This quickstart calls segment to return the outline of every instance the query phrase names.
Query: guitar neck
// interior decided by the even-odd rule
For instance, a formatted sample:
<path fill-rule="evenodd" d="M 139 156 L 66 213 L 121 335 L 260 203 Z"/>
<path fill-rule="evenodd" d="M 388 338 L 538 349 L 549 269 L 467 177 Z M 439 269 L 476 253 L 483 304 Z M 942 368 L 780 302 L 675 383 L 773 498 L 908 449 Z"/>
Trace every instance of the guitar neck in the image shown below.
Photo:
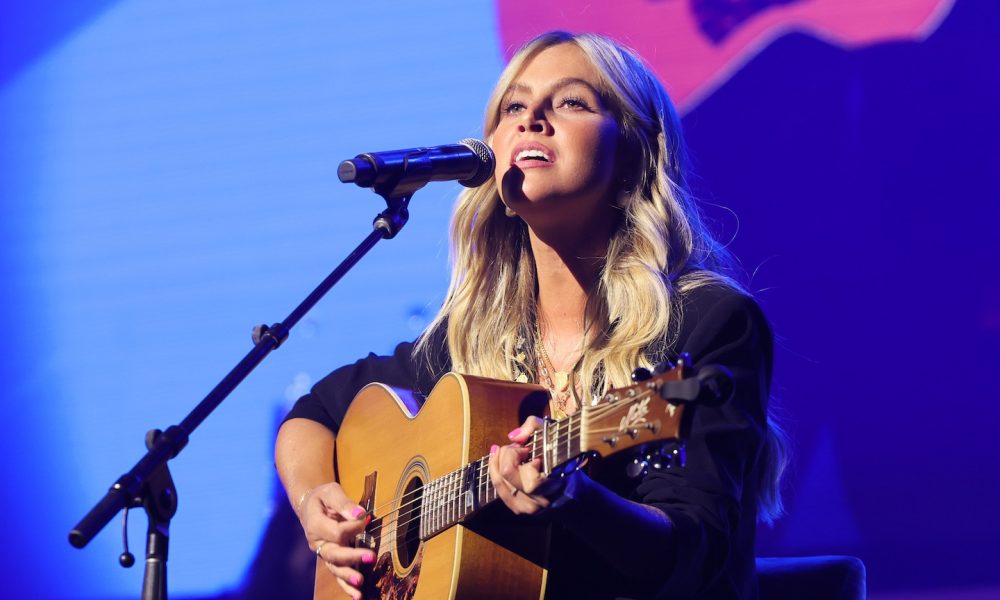
<path fill-rule="evenodd" d="M 421 514 L 420 537 L 426 539 L 460 522 L 497 498 L 497 493 L 489 477 L 488 470 L 489 455 L 471 461 L 461 468 L 429 482 L 424 486 Z M 527 445 L 530 451 L 530 459 L 542 458 L 542 472 L 549 473 L 557 467 L 582 454 L 584 450 L 581 446 L 581 427 L 583 410 L 560 421 L 548 423 L 544 431 L 536 432 Z"/>
<path fill-rule="evenodd" d="M 541 458 L 541 472 L 549 475 L 566 463 L 587 452 L 607 456 L 648 442 L 679 438 L 682 407 L 663 400 L 658 389 L 664 382 L 684 378 L 684 365 L 623 389 L 610 391 L 596 407 L 585 406 L 578 412 L 558 422 L 547 421 L 542 430 L 535 433 L 527 445 L 531 459 Z M 421 516 L 419 536 L 426 539 L 464 519 L 498 497 L 488 475 L 489 455 L 470 462 L 461 468 L 429 482 L 424 487 L 419 512 Z"/>

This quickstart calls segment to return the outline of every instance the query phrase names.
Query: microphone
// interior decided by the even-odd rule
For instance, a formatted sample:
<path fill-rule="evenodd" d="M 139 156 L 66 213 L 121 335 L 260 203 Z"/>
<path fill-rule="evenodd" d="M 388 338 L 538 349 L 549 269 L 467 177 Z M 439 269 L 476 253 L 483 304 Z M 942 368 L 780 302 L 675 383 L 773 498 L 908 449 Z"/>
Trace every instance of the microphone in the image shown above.
<path fill-rule="evenodd" d="M 455 144 L 359 154 L 355 158 L 342 161 L 338 168 L 338 176 L 341 182 L 348 183 L 352 182 L 361 187 L 373 187 L 379 192 L 402 189 L 412 191 L 418 189 L 430 181 L 442 181 L 457 180 L 465 187 L 477 187 L 487 181 L 494 174 L 495 160 L 492 150 L 482 140 L 467 138 Z"/>

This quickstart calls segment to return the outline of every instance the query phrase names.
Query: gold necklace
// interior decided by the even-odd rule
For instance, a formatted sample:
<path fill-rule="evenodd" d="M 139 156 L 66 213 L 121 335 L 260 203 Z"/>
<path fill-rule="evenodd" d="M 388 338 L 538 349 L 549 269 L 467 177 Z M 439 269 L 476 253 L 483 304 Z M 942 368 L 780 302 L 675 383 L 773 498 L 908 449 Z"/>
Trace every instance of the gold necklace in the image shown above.
<path fill-rule="evenodd" d="M 577 403 L 574 397 L 575 386 L 570 386 L 571 375 L 575 370 L 577 365 L 582 358 L 582 353 L 569 371 L 557 371 L 547 353 L 541 331 L 540 322 L 536 320 L 536 329 L 540 359 L 539 368 L 544 384 L 550 391 L 551 398 L 550 407 L 551 416 L 557 420 L 563 419 L 576 412 L 577 408 Z"/>

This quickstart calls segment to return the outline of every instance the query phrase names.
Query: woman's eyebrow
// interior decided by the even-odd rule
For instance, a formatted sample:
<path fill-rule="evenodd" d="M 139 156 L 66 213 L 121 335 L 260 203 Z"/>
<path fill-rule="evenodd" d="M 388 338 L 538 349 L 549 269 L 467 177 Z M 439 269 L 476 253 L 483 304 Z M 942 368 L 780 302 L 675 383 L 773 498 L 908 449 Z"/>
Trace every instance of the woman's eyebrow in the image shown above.
<path fill-rule="evenodd" d="M 591 90 L 595 95 L 600 96 L 600 93 L 595 86 L 585 79 L 569 77 L 571 78 L 564 78 L 557 81 L 550 86 L 550 90 L 555 91 L 573 85 L 581 85 Z"/>
<path fill-rule="evenodd" d="M 572 85 L 581 85 L 586 87 L 591 90 L 594 94 L 600 97 L 600 92 L 588 81 L 584 79 L 573 77 L 568 77 L 557 80 L 548 87 L 551 93 Z M 510 84 L 505 92 L 504 97 L 514 92 L 529 93 L 532 91 L 533 87 L 521 82 L 514 82 Z"/>

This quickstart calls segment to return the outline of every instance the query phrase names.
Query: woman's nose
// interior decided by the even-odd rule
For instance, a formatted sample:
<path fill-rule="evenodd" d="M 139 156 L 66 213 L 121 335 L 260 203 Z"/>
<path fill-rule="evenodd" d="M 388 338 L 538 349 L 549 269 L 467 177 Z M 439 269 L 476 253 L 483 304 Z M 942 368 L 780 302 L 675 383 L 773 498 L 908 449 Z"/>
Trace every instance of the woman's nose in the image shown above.
<path fill-rule="evenodd" d="M 540 106 L 536 108 L 523 111 L 523 118 L 519 125 L 520 132 L 528 132 L 545 134 L 551 132 L 551 125 L 544 111 Z"/>

